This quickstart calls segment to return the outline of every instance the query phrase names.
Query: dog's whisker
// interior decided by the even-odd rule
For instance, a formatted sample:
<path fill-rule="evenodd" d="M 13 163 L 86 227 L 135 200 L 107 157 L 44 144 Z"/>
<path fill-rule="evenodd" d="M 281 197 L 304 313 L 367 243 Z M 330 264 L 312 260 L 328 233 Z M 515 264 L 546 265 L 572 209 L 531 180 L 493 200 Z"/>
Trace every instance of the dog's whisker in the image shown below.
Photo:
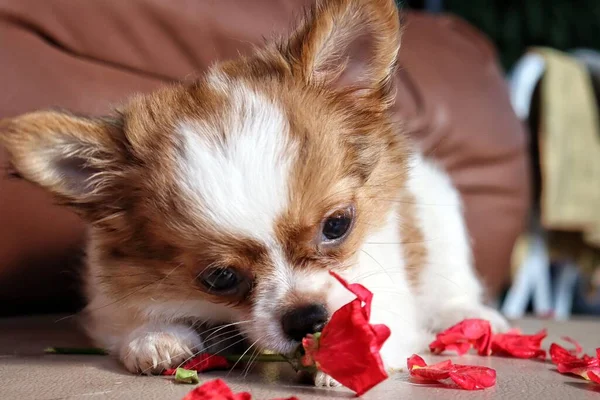
<path fill-rule="evenodd" d="M 211 354 L 211 356 L 217 355 L 230 348 L 246 340 L 245 336 L 244 338 L 243 336 L 242 338 L 223 348 L 216 352 Z M 199 354 L 200 352 L 196 353 Z M 208 346 L 211 347 L 213 346 Z M 231 339 L 230 337 L 229 339 Z"/>
<path fill-rule="evenodd" d="M 228 376 L 235 368 L 238 364 L 249 351 L 257 344 L 259 340 L 257 340 L 251 344 L 241 355 L 236 361 L 230 369 L 227 375 Z"/>
<path fill-rule="evenodd" d="M 242 372 L 244 374 L 243 379 L 247 379 L 246 378 L 252 367 L 256 362 L 256 361 L 260 355 L 260 350 L 259 348 L 255 348 L 249 362 Z"/>
<path fill-rule="evenodd" d="M 177 365 L 177 367 L 180 367 L 198 355 L 206 352 L 213 347 L 232 339 L 239 335 L 236 333 L 228 337 L 210 345 L 211 346 L 201 348 L 201 349 L 191 353 L 191 355 L 183 360 L 182 362 Z M 218 354 L 218 353 L 227 349 L 245 340 L 245 338 L 243 338 L 226 347 L 218 352 L 210 354 L 212 356 Z M 177 358 L 187 353 L 183 352 L 172 356 L 171 358 Z M 167 360 L 163 359 L 158 363 L 160 364 Z M 152 368 L 149 368 L 142 372 L 143 373 Z"/>
<path fill-rule="evenodd" d="M 378 271 L 372 271 L 357 275 L 357 276 L 353 277 L 353 281 L 357 283 L 360 283 L 366 279 L 384 273 L 384 271 Z M 386 268 L 385 271 L 386 275 L 390 276 L 391 278 L 391 275 L 402 275 L 407 273 L 404 269 L 394 268 Z"/>
<path fill-rule="evenodd" d="M 227 331 L 223 332 L 213 336 L 211 336 L 211 339 L 214 340 L 217 338 L 225 336 L 229 334 L 236 336 L 239 336 L 240 334 L 239 332 L 235 331 L 234 332 L 230 331 Z M 209 345 L 208 340 L 205 339 L 204 342 Z"/>
<path fill-rule="evenodd" d="M 230 323 L 225 325 L 221 325 L 201 332 L 201 335 L 203 335 L 209 332 L 209 331 L 213 331 L 212 333 L 205 338 L 203 339 L 206 341 L 210 339 L 213 335 L 222 330 L 234 326 L 242 325 L 243 324 L 252 322 L 252 320 L 246 320 L 242 321 L 239 321 L 234 323 Z"/>

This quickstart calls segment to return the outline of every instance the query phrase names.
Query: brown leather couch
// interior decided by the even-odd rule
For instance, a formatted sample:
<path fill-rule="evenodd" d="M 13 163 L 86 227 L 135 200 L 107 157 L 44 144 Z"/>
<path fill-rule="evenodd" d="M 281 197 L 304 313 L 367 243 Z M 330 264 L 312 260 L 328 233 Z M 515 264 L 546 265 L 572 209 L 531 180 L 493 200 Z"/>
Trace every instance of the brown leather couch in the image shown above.
<path fill-rule="evenodd" d="M 79 1 L 57 0 L 0 0 L 0 119 L 36 109 L 56 106 L 99 116 L 131 93 L 151 91 L 168 82 L 182 79 L 190 80 L 215 61 L 234 57 L 249 50 L 252 43 L 260 43 L 262 37 L 288 29 L 305 0 L 93 0 Z M 398 95 L 395 111 L 427 153 L 437 158 L 450 174 L 464 197 L 468 225 L 473 241 L 477 267 L 494 294 L 506 283 L 511 251 L 516 237 L 522 229 L 529 202 L 529 176 L 526 152 L 526 135 L 511 109 L 506 88 L 492 45 L 476 30 L 457 18 L 408 13 L 397 81 Z M 30 313 L 73 309 L 79 305 L 77 272 L 81 265 L 80 252 L 84 229 L 80 221 L 70 212 L 52 205 L 51 199 L 39 189 L 3 174 L 0 180 L 0 314 Z M 0 148 L 0 164 L 6 165 L 6 155 Z"/>

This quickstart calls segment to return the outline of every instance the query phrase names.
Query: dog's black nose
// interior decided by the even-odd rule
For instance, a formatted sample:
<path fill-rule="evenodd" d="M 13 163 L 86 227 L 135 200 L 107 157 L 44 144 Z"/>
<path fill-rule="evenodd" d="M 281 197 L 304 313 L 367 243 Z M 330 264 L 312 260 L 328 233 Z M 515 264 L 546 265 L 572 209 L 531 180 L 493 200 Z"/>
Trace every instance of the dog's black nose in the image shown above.
<path fill-rule="evenodd" d="M 300 341 L 308 334 L 320 332 L 323 328 L 328 319 L 328 313 L 326 307 L 320 304 L 310 304 L 292 310 L 284 314 L 281 320 L 283 332 L 291 339 L 296 341 Z"/>

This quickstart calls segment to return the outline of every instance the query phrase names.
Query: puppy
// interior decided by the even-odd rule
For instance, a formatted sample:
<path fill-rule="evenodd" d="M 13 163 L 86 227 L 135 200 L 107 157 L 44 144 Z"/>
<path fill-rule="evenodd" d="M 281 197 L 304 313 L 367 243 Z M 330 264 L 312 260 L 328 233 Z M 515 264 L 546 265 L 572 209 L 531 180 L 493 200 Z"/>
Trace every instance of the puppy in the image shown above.
<path fill-rule="evenodd" d="M 39 111 L 1 122 L 1 138 L 19 175 L 53 193 L 60 202 L 75 209 L 89 225 L 85 287 L 88 300 L 85 327 L 98 346 L 108 349 L 132 372 L 156 373 L 177 365 L 196 352 L 217 350 L 200 336 L 205 326 L 234 325 L 254 348 L 289 354 L 305 335 L 320 330 L 334 311 L 353 298 L 327 273 L 332 269 L 351 282 L 360 282 L 374 293 L 372 322 L 389 325 L 392 335 L 381 350 L 384 363 L 390 369 L 402 368 L 410 354 L 421 350 L 433 333 L 468 317 L 489 319 L 497 330 L 507 329 L 505 319 L 482 303 L 483 291 L 473 269 L 459 195 L 446 174 L 422 156 L 389 115 L 394 98 L 392 82 L 402 32 L 394 0 L 325 0 L 312 7 L 290 36 L 276 41 L 244 58 L 215 65 L 194 84 L 169 86 L 152 94 L 135 97 L 107 118 L 88 118 L 55 111 Z M 317 376 L 317 385 L 336 385 L 328 376 Z"/>

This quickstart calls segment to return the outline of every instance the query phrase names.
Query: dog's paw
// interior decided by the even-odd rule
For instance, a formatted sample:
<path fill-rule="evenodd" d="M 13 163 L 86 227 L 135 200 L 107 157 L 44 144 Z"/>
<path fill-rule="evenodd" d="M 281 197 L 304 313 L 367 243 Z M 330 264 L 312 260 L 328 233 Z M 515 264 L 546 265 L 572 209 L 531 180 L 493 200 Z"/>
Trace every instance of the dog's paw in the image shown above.
<path fill-rule="evenodd" d="M 182 325 L 146 326 L 137 329 L 129 335 L 120 350 L 119 357 L 129 372 L 147 374 L 157 374 L 166 369 L 176 367 L 202 349 L 203 345 L 199 336 L 192 328 Z"/>
<path fill-rule="evenodd" d="M 510 328 L 508 321 L 495 309 L 482 305 L 476 305 L 474 306 L 465 306 L 455 307 L 444 310 L 434 322 L 432 329 L 435 332 L 443 331 L 460 322 L 465 319 L 483 319 L 489 321 L 494 333 L 502 333 L 508 331 Z"/>
<path fill-rule="evenodd" d="M 329 388 L 338 387 L 342 386 L 339 382 L 332 378 L 328 375 L 320 371 L 318 371 L 315 376 L 314 379 L 314 385 L 317 387 L 324 387 Z"/>

